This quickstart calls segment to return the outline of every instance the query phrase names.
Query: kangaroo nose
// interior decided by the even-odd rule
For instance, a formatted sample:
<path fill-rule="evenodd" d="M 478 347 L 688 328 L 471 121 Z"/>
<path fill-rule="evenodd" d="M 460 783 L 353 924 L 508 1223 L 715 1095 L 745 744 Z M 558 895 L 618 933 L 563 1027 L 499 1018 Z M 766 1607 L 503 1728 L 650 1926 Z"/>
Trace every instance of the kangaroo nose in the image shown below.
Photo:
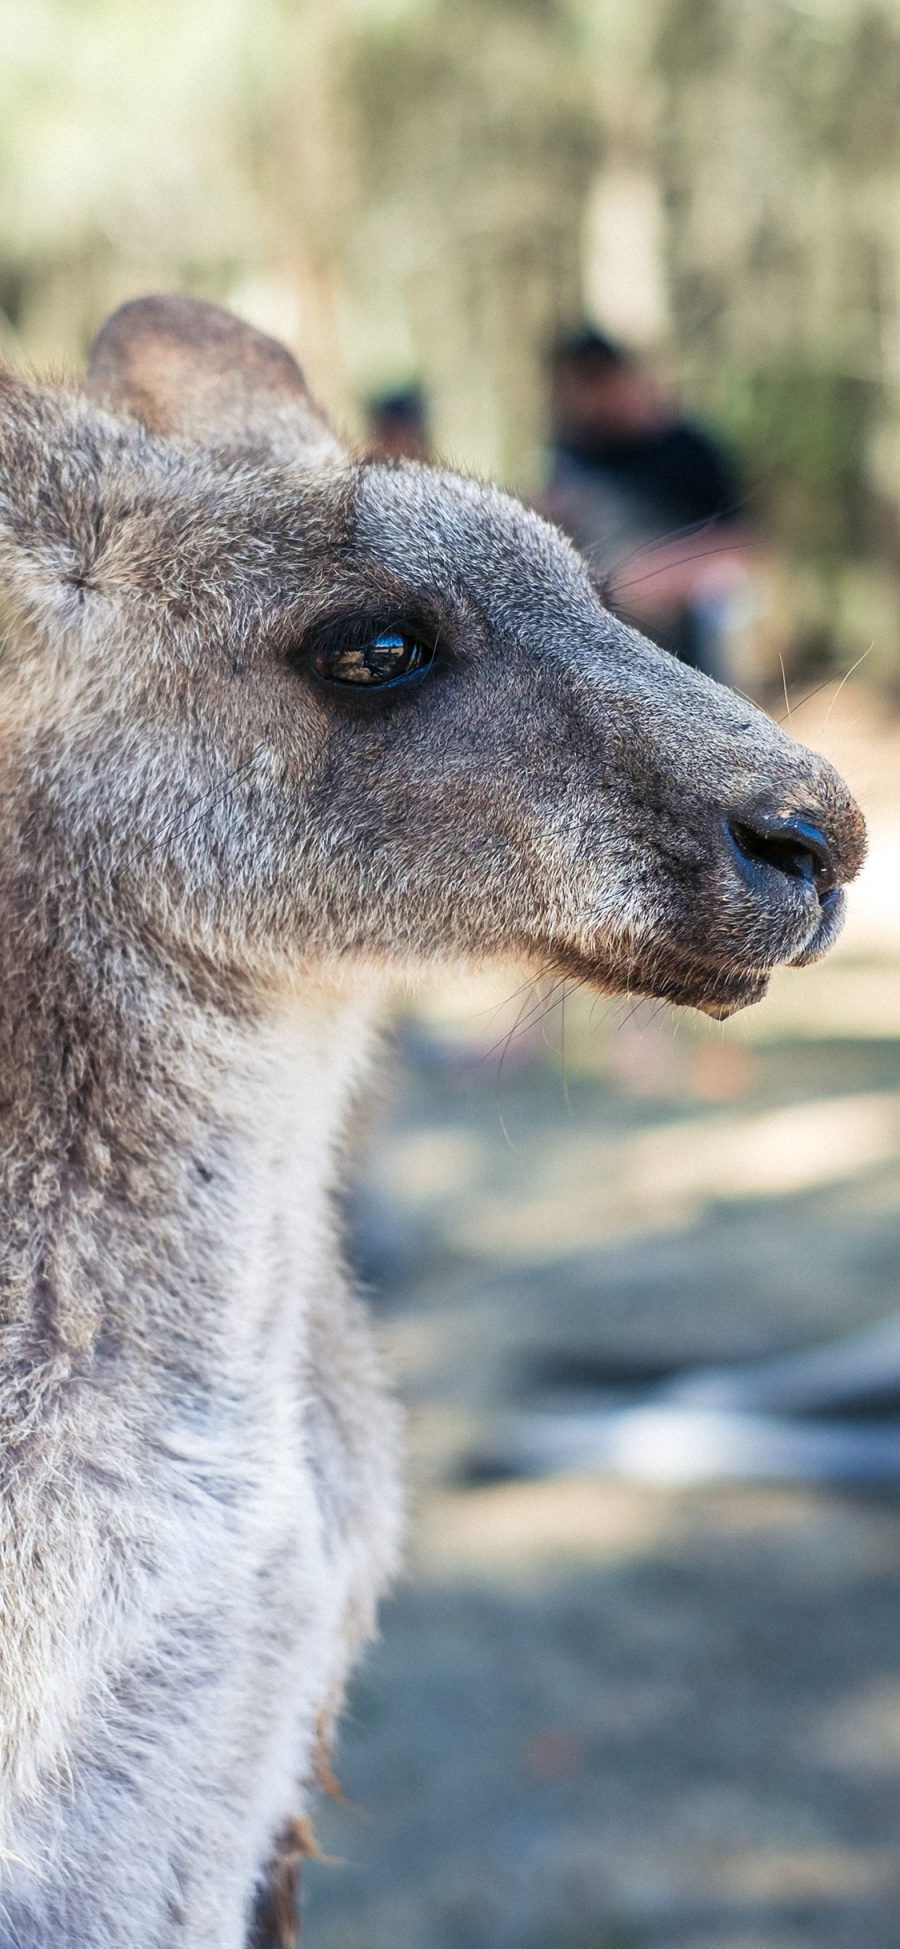
<path fill-rule="evenodd" d="M 749 886 L 758 885 L 761 869 L 773 869 L 791 880 L 814 888 L 822 905 L 830 904 L 840 888 L 832 847 L 820 827 L 801 817 L 782 818 L 776 815 L 755 814 L 751 817 L 729 818 L 726 823 L 742 877 Z"/>

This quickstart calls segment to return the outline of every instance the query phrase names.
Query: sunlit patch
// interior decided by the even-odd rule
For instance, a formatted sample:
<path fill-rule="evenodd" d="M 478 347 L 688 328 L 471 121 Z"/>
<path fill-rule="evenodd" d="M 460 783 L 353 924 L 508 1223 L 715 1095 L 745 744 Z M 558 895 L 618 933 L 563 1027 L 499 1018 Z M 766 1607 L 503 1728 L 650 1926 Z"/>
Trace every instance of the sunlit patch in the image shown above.
<path fill-rule="evenodd" d="M 444 1492 L 430 1502 L 427 1525 L 420 1528 L 417 1551 L 420 1571 L 436 1581 L 469 1576 L 481 1582 L 507 1582 L 539 1575 L 558 1576 L 560 1563 L 583 1564 L 624 1561 L 646 1553 L 664 1533 L 671 1514 L 666 1501 L 604 1483 L 602 1494 L 594 1482 L 575 1478 L 563 1481 L 505 1483 L 466 1492 Z"/>
<path fill-rule="evenodd" d="M 885 1673 L 861 1679 L 859 1685 L 824 1711 L 819 1705 L 806 1732 L 811 1749 L 827 1762 L 839 1761 L 852 1767 L 863 1765 L 867 1774 L 874 1772 L 893 1777 L 900 1762 L 900 1681 L 894 1674 Z"/>
<path fill-rule="evenodd" d="M 460 1219 L 456 1239 L 468 1249 L 518 1260 L 546 1261 L 570 1250 L 575 1237 L 582 1251 L 631 1234 L 695 1224 L 713 1202 L 782 1197 L 855 1178 L 892 1157 L 900 1140 L 900 1093 L 874 1092 L 801 1103 L 752 1116 L 734 1114 L 673 1121 L 625 1140 L 577 1138 L 557 1144 L 551 1171 L 544 1166 L 539 1186 L 530 1185 L 514 1213 L 487 1205 Z"/>

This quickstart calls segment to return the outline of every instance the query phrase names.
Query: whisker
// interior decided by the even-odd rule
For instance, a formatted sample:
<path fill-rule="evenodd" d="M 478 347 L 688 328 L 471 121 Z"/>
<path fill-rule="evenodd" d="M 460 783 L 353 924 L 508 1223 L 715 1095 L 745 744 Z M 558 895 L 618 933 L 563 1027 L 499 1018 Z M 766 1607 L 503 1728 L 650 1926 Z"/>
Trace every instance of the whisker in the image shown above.
<path fill-rule="evenodd" d="M 827 710 L 819 732 L 824 731 L 839 694 L 849 679 L 866 659 L 874 647 L 874 640 L 848 670 L 838 684 Z"/>
<path fill-rule="evenodd" d="M 723 526 L 737 519 L 745 513 L 751 502 L 759 500 L 766 486 L 766 482 L 760 481 L 732 505 L 712 515 L 704 516 L 654 537 L 646 538 L 618 557 L 610 565 L 607 573 L 614 575 L 622 568 L 651 551 L 697 534 L 713 531 L 717 526 Z M 591 561 L 603 546 L 602 536 L 589 550 L 581 550 L 586 560 Z"/>
<path fill-rule="evenodd" d="M 786 718 L 789 725 L 792 720 L 792 716 L 784 661 L 780 651 L 778 651 L 778 658 L 782 676 L 783 687 L 786 709 Z"/>
<path fill-rule="evenodd" d="M 482 1058 L 482 1062 L 486 1061 L 489 1055 L 500 1049 L 500 1056 L 497 1071 L 495 1089 L 495 1105 L 499 1125 L 505 1140 L 510 1149 L 514 1151 L 518 1148 L 512 1140 L 503 1114 L 501 1095 L 503 1072 L 505 1060 L 518 1029 L 519 1022 L 526 1005 L 527 996 L 521 1005 L 514 1023 L 507 1036 L 498 1043 Z M 534 976 L 525 987 L 530 987 L 542 977 Z"/>
<path fill-rule="evenodd" d="M 644 1002 L 647 998 L 643 995 L 639 995 L 627 1013 L 619 1023 L 617 1027 L 616 1033 L 618 1033 L 628 1025 L 633 1019 Z"/>
<path fill-rule="evenodd" d="M 649 570 L 642 576 L 630 578 L 621 584 L 623 590 L 628 591 L 654 579 L 660 575 L 667 573 L 674 564 L 667 562 L 654 569 Z M 726 551 L 720 546 L 697 551 L 687 556 L 679 556 L 677 566 L 683 566 L 719 555 Z M 729 544 L 727 552 L 733 552 L 738 549 L 750 548 L 750 541 L 739 538 Z"/>
<path fill-rule="evenodd" d="M 565 988 L 561 1000 L 561 1012 L 560 1016 L 561 1032 L 561 1058 L 563 1094 L 569 1116 L 572 1117 L 572 1105 L 570 1092 L 566 1050 L 566 1010 L 567 994 Z"/>
<path fill-rule="evenodd" d="M 242 776 L 252 767 L 264 746 L 261 741 L 247 758 L 196 800 L 187 809 L 189 816 L 187 824 L 179 827 L 178 820 L 184 817 L 184 812 L 180 811 L 162 825 L 158 833 L 125 857 L 124 864 L 127 869 L 172 839 L 182 840 L 220 805 Z"/>
<path fill-rule="evenodd" d="M 537 975 L 529 978 L 528 982 L 524 985 L 526 992 L 516 1014 L 515 1020 L 505 1034 L 483 1053 L 479 1060 L 479 1067 L 487 1062 L 491 1056 L 501 1051 L 498 1077 L 512 1041 L 518 1030 L 523 1014 L 528 1006 L 528 991 L 542 978 Z M 538 1004 L 532 1003 L 529 1013 L 533 1013 Z"/>
<path fill-rule="evenodd" d="M 490 1019 L 496 1017 L 502 1009 L 510 1005 L 536 981 L 543 979 L 553 971 L 554 964 L 548 961 L 544 966 L 526 977 L 518 986 L 500 1001 L 486 1004 L 484 1008 L 474 1011 L 470 1019 L 476 1022 L 486 1016 Z"/>
<path fill-rule="evenodd" d="M 573 983 L 565 976 L 559 978 L 551 991 L 549 998 L 542 998 L 522 1021 L 517 1023 L 504 1044 L 504 1056 L 513 1041 L 523 1035 L 540 1027 L 554 1010 L 562 1004 L 568 995 L 574 995 L 583 987 L 590 984 L 592 978 L 591 974 L 586 974 Z M 560 989 L 563 993 L 553 992 Z"/>
<path fill-rule="evenodd" d="M 828 677 L 802 696 L 793 707 L 795 712 L 801 710 L 806 704 L 831 686 L 835 681 L 833 677 Z M 774 720 L 779 724 L 784 722 L 790 712 L 786 712 Z"/>
<path fill-rule="evenodd" d="M 512 1028 L 491 1048 L 487 1050 L 481 1060 L 486 1061 L 501 1048 L 506 1053 L 514 1041 L 538 1026 L 549 1006 L 556 1005 L 552 1001 L 549 1005 L 544 995 L 540 995 L 528 1010 L 523 1002 Z M 553 985 L 550 991 L 551 996 L 560 985 L 562 976 Z M 544 977 L 534 976 L 532 982 L 538 981 Z"/>

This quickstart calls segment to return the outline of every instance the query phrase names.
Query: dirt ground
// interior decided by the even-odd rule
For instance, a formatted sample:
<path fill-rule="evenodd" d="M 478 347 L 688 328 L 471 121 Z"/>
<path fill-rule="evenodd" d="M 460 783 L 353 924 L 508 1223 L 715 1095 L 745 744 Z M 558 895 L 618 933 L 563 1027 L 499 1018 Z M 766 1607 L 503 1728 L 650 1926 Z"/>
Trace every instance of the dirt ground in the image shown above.
<path fill-rule="evenodd" d="M 408 1580 L 383 1613 L 383 1632 L 353 1690 L 336 1761 L 348 1805 L 321 1811 L 318 1839 L 341 1863 L 308 1868 L 305 1940 L 316 1949 L 897 1949 L 900 1944 L 900 1495 L 763 1485 L 669 1489 L 586 1474 L 534 1481 L 467 1480 L 467 1459 L 490 1449 L 509 1407 L 536 1398 L 549 1361 L 604 1363 L 623 1372 L 802 1348 L 895 1311 L 900 1226 L 900 738 L 864 696 L 809 705 L 797 731 L 835 754 L 871 814 L 873 851 L 842 946 L 819 970 L 779 976 L 766 1003 L 724 1030 L 688 1017 L 626 1020 L 627 1009 L 574 1001 L 536 1027 L 521 996 L 502 1009 L 498 985 L 446 984 L 400 1032 L 371 1132 L 355 1228 L 408 1414 L 412 1506 Z"/>

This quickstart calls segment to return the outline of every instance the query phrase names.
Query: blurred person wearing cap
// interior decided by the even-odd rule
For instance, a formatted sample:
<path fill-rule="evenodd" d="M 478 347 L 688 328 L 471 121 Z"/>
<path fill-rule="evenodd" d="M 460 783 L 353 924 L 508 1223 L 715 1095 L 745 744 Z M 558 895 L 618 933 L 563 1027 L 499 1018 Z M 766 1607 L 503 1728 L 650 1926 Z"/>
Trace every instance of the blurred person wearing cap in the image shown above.
<path fill-rule="evenodd" d="M 425 398 L 418 387 L 408 387 L 375 394 L 366 403 L 367 436 L 371 447 L 381 458 L 402 458 L 426 462 L 432 457 Z"/>
<path fill-rule="evenodd" d="M 557 342 L 551 355 L 552 452 L 548 484 L 541 499 L 541 510 L 563 528 L 590 560 L 610 605 L 664 648 L 713 677 L 728 680 L 729 638 L 738 614 L 747 607 L 749 527 L 741 518 L 742 487 L 732 458 L 710 431 L 679 414 L 640 357 L 593 327 L 584 327 Z"/>

